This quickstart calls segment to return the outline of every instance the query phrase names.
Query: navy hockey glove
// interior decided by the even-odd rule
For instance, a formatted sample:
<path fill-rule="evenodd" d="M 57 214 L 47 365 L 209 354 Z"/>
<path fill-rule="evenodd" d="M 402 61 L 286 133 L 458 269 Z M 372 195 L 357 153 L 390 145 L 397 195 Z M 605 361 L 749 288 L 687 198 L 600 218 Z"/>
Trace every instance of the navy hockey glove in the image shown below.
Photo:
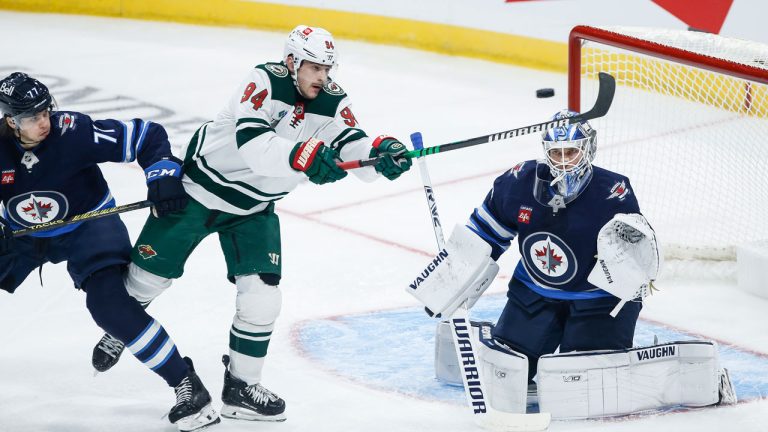
<path fill-rule="evenodd" d="M 407 150 L 405 146 L 398 140 L 390 136 L 382 135 L 375 139 L 372 145 L 373 147 L 370 152 L 370 157 L 376 157 L 383 156 L 375 166 L 375 170 L 390 180 L 395 180 L 403 173 L 409 170 L 412 165 L 412 160 L 406 156 Z"/>
<path fill-rule="evenodd" d="M 181 160 L 174 157 L 169 157 L 161 160 L 144 170 L 147 179 L 148 193 L 148 200 L 153 203 L 152 212 L 156 217 L 162 217 L 170 213 L 182 210 L 185 208 L 188 202 L 188 197 L 183 187 L 181 180 Z"/>
<path fill-rule="evenodd" d="M 6 219 L 0 216 L 0 255 L 10 254 L 13 251 L 14 243 L 13 231 L 10 226 Z"/>
<path fill-rule="evenodd" d="M 322 141 L 311 138 L 306 141 L 295 145 L 290 154 L 290 164 L 293 169 L 304 172 L 312 182 L 321 185 L 327 183 L 334 182 L 345 177 L 348 173 L 337 166 L 336 162 L 337 158 L 336 152 L 332 149 L 324 145 Z"/>

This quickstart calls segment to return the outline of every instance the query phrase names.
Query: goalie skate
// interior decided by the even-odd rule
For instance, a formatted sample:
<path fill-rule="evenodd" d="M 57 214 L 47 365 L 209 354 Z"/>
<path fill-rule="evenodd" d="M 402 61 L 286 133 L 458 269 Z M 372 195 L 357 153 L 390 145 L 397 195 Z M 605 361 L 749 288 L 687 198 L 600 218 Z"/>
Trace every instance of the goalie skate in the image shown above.
<path fill-rule="evenodd" d="M 227 418 L 257 421 L 285 421 L 285 401 L 258 383 L 250 386 L 245 382 L 232 375 L 229 370 L 229 356 L 224 355 L 222 359 L 225 366 L 224 384 L 222 394 L 222 400 L 224 404 L 221 411 L 222 416 Z"/>
<path fill-rule="evenodd" d="M 189 366 L 189 372 L 179 385 L 174 388 L 176 395 L 176 403 L 171 409 L 168 416 L 170 422 L 177 425 L 179 431 L 184 432 L 199 430 L 220 422 L 220 418 L 217 412 L 211 405 L 211 397 L 199 378 L 194 369 L 191 359 L 185 357 L 184 360 Z"/>
<path fill-rule="evenodd" d="M 113 337 L 106 332 L 101 339 L 93 349 L 92 358 L 92 366 L 99 372 L 105 372 L 114 366 L 118 361 L 126 346 L 119 340 Z"/>

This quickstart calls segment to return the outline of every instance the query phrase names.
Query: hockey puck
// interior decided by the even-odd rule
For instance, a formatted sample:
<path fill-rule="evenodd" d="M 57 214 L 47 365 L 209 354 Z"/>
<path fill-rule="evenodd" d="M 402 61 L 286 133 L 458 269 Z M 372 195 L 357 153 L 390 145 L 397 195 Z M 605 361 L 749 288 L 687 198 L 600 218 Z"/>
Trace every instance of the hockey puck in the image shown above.
<path fill-rule="evenodd" d="M 552 88 L 541 88 L 536 91 L 536 97 L 539 98 L 546 98 L 553 97 L 554 95 L 554 89 Z"/>

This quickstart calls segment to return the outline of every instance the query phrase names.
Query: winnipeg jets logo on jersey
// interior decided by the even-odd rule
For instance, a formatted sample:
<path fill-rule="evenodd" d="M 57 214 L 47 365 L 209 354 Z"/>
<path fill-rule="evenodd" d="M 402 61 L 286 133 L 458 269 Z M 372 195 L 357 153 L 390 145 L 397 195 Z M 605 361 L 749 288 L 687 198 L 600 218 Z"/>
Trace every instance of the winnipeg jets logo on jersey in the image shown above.
<path fill-rule="evenodd" d="M 623 201 L 626 196 L 631 192 L 629 188 L 626 187 L 625 181 L 621 181 L 616 183 L 611 189 L 610 194 L 606 199 L 611 199 L 616 198 L 620 201 Z"/>
<path fill-rule="evenodd" d="M 520 162 L 511 169 L 510 172 L 516 178 L 518 178 L 520 173 L 522 169 L 525 164 L 525 162 Z"/>
<path fill-rule="evenodd" d="M 66 113 L 59 117 L 59 127 L 61 131 L 60 134 L 63 136 L 66 132 L 70 130 L 74 130 L 76 126 L 75 120 L 77 116 Z"/>
<path fill-rule="evenodd" d="M 28 227 L 62 218 L 66 216 L 68 209 L 68 202 L 65 196 L 60 193 L 53 191 L 35 191 L 16 196 L 9 200 L 7 208 L 10 219 L 17 224 L 24 227 Z"/>
<path fill-rule="evenodd" d="M 537 232 L 526 237 L 523 241 L 523 258 L 527 271 L 537 280 L 546 285 L 556 286 L 565 284 L 571 281 L 577 272 L 578 266 L 575 256 L 571 248 L 561 239 L 555 235 L 547 232 Z"/>

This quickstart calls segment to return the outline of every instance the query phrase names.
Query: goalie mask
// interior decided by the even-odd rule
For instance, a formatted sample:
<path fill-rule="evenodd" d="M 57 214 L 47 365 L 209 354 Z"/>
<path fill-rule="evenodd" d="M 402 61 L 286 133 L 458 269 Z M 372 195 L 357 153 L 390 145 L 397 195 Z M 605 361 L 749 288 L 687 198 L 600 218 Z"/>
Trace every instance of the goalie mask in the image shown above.
<path fill-rule="evenodd" d="M 331 66 L 331 70 L 329 73 L 329 79 L 331 79 L 336 68 L 338 55 L 335 46 L 333 37 L 327 30 L 317 27 L 309 27 L 304 25 L 300 25 L 291 31 L 285 45 L 283 59 L 285 60 L 289 55 L 292 56 L 294 64 L 294 71 L 291 75 L 294 84 L 299 90 L 298 79 L 298 71 L 304 61 L 308 61 L 319 64 Z"/>
<path fill-rule="evenodd" d="M 587 121 L 579 123 L 573 123 L 567 126 L 559 127 L 546 131 L 542 135 L 542 142 L 545 155 L 545 161 L 552 177 L 548 184 L 555 189 L 550 193 L 562 196 L 566 203 L 576 198 L 587 185 L 591 179 L 592 173 L 592 162 L 595 156 L 596 148 L 596 132 Z M 557 120 L 572 117 L 579 113 L 567 110 L 562 110 L 553 116 L 552 120 Z"/>

